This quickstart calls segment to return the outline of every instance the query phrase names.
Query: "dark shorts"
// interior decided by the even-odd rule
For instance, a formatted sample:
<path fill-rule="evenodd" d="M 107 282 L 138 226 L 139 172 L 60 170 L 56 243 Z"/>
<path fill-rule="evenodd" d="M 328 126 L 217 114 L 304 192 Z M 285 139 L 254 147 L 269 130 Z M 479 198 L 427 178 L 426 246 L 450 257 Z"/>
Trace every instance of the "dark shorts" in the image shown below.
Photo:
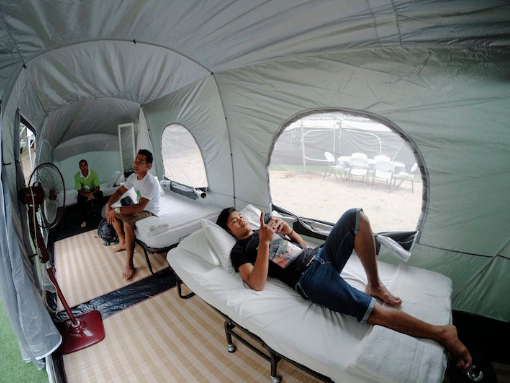
<path fill-rule="evenodd" d="M 132 214 L 116 214 L 116 218 L 120 219 L 124 224 L 128 224 L 134 229 L 135 227 L 135 223 L 138 221 L 148 217 L 155 216 L 157 216 L 151 212 L 147 211 L 141 211 L 143 212 Z"/>
<path fill-rule="evenodd" d="M 354 249 L 354 238 L 359 230 L 361 209 L 350 209 L 344 213 L 333 228 L 326 241 L 308 268 L 303 274 L 296 285 L 296 289 L 302 297 L 341 313 L 356 317 L 358 321 L 365 322 L 369 317 L 375 304 L 375 299 L 367 294 L 350 286 L 339 274 L 342 270 Z"/>

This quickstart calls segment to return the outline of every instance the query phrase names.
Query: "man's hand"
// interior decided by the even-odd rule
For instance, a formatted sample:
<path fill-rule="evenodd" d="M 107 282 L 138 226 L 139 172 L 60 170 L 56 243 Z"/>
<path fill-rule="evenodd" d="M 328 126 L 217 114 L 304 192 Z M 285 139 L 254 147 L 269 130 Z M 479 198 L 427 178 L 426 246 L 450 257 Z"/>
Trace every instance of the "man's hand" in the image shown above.
<path fill-rule="evenodd" d="M 114 209 L 110 209 L 106 212 L 105 217 L 107 219 L 108 224 L 113 224 L 116 218 L 116 213 Z"/>
<path fill-rule="evenodd" d="M 272 241 L 274 233 L 277 231 L 278 223 L 276 219 L 272 218 L 271 219 L 266 225 L 264 222 L 264 213 L 262 210 L 260 218 L 259 241 L 260 244 L 268 244 Z"/>
<path fill-rule="evenodd" d="M 279 218 L 271 217 L 271 221 L 275 221 L 277 226 L 276 227 L 276 232 L 277 234 L 286 235 L 290 235 L 293 231 L 292 229 L 287 222 Z"/>

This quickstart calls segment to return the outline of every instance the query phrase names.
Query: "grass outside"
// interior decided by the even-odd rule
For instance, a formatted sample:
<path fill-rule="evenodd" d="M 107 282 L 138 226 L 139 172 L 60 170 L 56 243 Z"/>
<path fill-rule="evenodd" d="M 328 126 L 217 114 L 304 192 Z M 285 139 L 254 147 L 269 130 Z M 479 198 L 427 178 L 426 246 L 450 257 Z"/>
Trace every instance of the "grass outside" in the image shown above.
<path fill-rule="evenodd" d="M 22 359 L 16 335 L 13 331 L 4 308 L 0 303 L 0 383 L 46 383 L 49 381 L 47 373 L 45 369 L 39 371 L 33 363 L 27 363 Z"/>

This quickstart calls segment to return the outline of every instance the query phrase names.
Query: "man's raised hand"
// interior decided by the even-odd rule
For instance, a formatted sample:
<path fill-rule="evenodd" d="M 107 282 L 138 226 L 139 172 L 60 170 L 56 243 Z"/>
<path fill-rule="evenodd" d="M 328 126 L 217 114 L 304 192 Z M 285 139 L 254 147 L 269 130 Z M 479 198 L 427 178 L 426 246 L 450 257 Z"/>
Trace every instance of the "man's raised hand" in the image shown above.
<path fill-rule="evenodd" d="M 260 220 L 259 241 L 262 243 L 270 243 L 272 239 L 274 234 L 276 231 L 278 226 L 277 222 L 273 217 L 266 225 L 264 222 L 264 212 L 262 211 L 260 216 Z"/>

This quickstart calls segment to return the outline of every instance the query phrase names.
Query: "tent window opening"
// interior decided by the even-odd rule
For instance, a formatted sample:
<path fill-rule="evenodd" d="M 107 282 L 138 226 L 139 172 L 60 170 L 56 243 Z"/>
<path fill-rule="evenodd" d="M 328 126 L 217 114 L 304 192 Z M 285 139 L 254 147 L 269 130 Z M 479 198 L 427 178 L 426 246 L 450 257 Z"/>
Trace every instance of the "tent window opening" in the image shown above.
<path fill-rule="evenodd" d="M 162 155 L 165 177 L 170 180 L 189 186 L 197 188 L 208 188 L 206 173 L 203 158 L 200 150 L 194 138 L 188 130 L 183 126 L 179 124 L 170 124 L 163 130 L 162 139 Z"/>
<path fill-rule="evenodd" d="M 413 231 L 417 229 L 423 207 L 423 180 L 411 142 L 382 123 L 361 115 L 341 112 L 321 112 L 307 115 L 288 124 L 277 139 L 270 159 L 269 174 L 272 203 L 294 213 L 299 216 L 334 223 L 348 208 L 361 207 L 370 219 L 374 232 L 395 231 Z"/>
<path fill-rule="evenodd" d="M 34 168 L 35 162 L 36 138 L 34 133 L 35 131 L 31 125 L 20 115 L 20 123 L 19 130 L 20 134 L 19 138 L 20 152 L 20 157 L 22 168 L 23 173 L 25 178 L 25 183 L 28 184 L 29 178 Z"/>

